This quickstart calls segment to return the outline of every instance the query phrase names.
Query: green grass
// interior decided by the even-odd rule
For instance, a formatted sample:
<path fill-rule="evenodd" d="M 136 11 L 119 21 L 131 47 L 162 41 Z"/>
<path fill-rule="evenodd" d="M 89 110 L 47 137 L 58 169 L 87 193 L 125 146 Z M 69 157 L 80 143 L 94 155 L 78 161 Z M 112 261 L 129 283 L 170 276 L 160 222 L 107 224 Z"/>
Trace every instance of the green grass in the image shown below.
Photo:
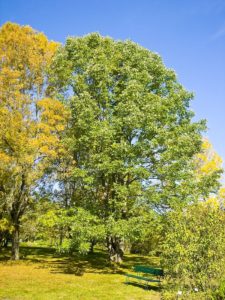
<path fill-rule="evenodd" d="M 125 284 L 125 278 L 124 274 L 131 271 L 132 266 L 136 264 L 141 264 L 153 266 L 158 266 L 158 258 L 130 255 L 125 257 L 123 264 L 119 267 L 112 266 L 107 261 L 107 254 L 101 251 L 97 251 L 94 254 L 85 256 L 77 255 L 72 258 L 65 256 L 59 256 L 55 253 L 54 249 L 41 247 L 21 247 L 21 254 L 22 260 L 18 262 L 14 262 L 9 259 L 10 255 L 9 250 L 1 250 L 0 255 L 0 299 L 5 300 L 51 300 L 60 299 L 71 300 L 75 299 L 80 300 L 115 300 L 136 300 L 141 299 L 160 300 L 160 288 L 156 285 L 152 285 L 147 291 L 143 286 L 136 284 Z"/>

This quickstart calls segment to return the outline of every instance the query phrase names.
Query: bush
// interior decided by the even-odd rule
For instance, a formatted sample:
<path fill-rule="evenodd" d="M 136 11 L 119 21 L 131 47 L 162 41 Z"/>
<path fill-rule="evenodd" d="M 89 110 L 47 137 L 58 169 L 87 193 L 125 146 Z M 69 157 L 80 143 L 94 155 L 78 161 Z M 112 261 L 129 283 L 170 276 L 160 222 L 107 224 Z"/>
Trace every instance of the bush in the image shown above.
<path fill-rule="evenodd" d="M 225 298 L 225 277 L 220 283 L 219 287 L 216 290 L 213 294 L 212 296 L 213 300 L 224 300 Z"/>
<path fill-rule="evenodd" d="M 216 201 L 209 201 L 190 205 L 184 209 L 171 212 L 168 214 L 166 235 L 163 246 L 162 263 L 166 272 L 172 283 L 184 291 L 190 292 L 197 288 L 199 292 L 210 294 L 218 288 L 219 283 L 224 271 L 225 261 L 224 252 L 225 254 L 225 212 L 221 209 Z"/>
<path fill-rule="evenodd" d="M 201 292 L 187 291 L 182 291 L 182 294 L 178 296 L 178 290 L 165 290 L 162 294 L 161 299 L 164 300 L 210 300 L 212 299 L 210 295 L 210 293 Z"/>

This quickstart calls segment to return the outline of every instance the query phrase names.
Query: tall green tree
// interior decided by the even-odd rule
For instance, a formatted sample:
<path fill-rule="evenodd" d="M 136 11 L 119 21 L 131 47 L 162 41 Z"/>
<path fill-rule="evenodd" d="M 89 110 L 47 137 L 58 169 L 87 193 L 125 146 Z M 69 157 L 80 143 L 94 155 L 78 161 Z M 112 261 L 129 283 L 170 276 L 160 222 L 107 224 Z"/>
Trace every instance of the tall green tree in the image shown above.
<path fill-rule="evenodd" d="M 117 41 L 94 33 L 81 38 L 68 38 L 64 47 L 61 47 L 54 58 L 51 68 L 52 72 L 51 92 L 56 94 L 62 100 L 70 104 L 71 112 L 71 119 L 66 142 L 75 163 L 71 173 L 73 184 L 72 201 L 74 205 L 83 207 L 99 217 L 107 225 L 107 244 L 111 260 L 118 262 L 123 258 L 123 244 L 125 223 L 139 215 L 144 208 L 149 209 L 150 205 L 159 210 L 163 210 L 172 207 L 177 204 L 191 201 L 198 197 L 200 192 L 195 182 L 193 172 L 193 156 L 200 151 L 201 143 L 201 132 L 205 127 L 204 121 L 198 122 L 192 122 L 193 113 L 189 108 L 189 103 L 193 96 L 178 83 L 175 73 L 165 67 L 160 56 L 130 41 Z"/>

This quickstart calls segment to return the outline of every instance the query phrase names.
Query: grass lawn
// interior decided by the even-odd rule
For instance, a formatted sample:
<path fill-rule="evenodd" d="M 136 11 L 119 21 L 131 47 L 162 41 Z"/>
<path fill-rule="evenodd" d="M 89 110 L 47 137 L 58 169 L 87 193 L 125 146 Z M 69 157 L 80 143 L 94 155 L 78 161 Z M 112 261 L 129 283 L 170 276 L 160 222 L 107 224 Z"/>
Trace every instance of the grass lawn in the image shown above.
<path fill-rule="evenodd" d="M 160 288 L 153 284 L 148 291 L 142 286 L 135 284 L 125 284 L 125 273 L 130 272 L 133 265 L 138 264 L 157 266 L 158 262 L 157 258 L 152 258 L 134 255 L 125 256 L 124 263 L 118 268 L 108 265 L 106 253 L 99 251 L 93 254 L 86 256 L 77 255 L 72 258 L 65 256 L 58 256 L 53 249 L 40 247 L 21 247 L 21 254 L 22 260 L 18 262 L 9 261 L 9 250 L 0 251 L 0 299 L 9 300 L 48 300 L 63 299 L 68 300 L 72 299 L 89 300 L 114 300 L 132 300 L 143 299 L 160 300 Z"/>

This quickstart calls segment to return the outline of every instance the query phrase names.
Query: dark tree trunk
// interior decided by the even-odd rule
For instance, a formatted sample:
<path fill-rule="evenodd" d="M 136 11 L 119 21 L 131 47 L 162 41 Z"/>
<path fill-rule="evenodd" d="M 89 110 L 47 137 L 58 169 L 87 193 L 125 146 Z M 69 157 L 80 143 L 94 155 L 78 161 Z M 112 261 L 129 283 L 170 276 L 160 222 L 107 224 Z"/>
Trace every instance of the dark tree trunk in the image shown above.
<path fill-rule="evenodd" d="M 27 189 L 26 182 L 26 178 L 27 174 L 22 172 L 21 177 L 21 184 L 19 190 L 18 190 L 14 199 L 10 213 L 13 227 L 14 228 L 12 234 L 12 260 L 19 260 L 19 243 L 20 225 L 20 221 L 28 204 L 28 198 L 29 190 Z"/>
<path fill-rule="evenodd" d="M 111 262 L 117 263 L 121 263 L 123 259 L 124 251 L 124 244 L 123 240 L 117 237 L 115 237 L 109 236 L 107 240 L 107 245 L 109 254 L 109 258 Z"/>
<path fill-rule="evenodd" d="M 59 246 L 62 246 L 63 242 L 63 231 L 61 230 L 59 238 Z"/>
<path fill-rule="evenodd" d="M 96 245 L 96 241 L 92 240 L 94 241 L 91 241 L 91 243 L 90 248 L 88 253 L 91 254 L 95 253 L 94 252 L 94 246 Z"/>
<path fill-rule="evenodd" d="M 12 235 L 12 260 L 19 260 L 19 236 L 20 228 L 19 224 L 14 224 L 14 229 Z"/>

